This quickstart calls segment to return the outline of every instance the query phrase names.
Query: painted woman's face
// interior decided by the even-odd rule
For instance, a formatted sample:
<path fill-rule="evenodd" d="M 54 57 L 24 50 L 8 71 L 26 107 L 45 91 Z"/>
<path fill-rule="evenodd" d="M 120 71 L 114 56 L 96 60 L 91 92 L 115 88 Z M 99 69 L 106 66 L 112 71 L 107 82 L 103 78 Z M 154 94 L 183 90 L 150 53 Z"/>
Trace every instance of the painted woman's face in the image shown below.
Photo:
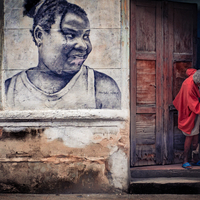
<path fill-rule="evenodd" d="M 89 21 L 83 19 L 79 16 L 73 13 L 68 12 L 65 16 L 61 22 L 61 17 L 57 17 L 55 24 L 53 24 L 51 30 L 49 34 L 45 32 L 42 38 L 42 44 L 39 48 L 39 57 L 40 61 L 44 64 L 47 69 L 57 74 L 64 75 L 67 73 L 74 73 L 80 70 L 82 65 L 88 56 L 92 49 L 92 47 L 89 36 L 90 32 L 90 28 Z"/>

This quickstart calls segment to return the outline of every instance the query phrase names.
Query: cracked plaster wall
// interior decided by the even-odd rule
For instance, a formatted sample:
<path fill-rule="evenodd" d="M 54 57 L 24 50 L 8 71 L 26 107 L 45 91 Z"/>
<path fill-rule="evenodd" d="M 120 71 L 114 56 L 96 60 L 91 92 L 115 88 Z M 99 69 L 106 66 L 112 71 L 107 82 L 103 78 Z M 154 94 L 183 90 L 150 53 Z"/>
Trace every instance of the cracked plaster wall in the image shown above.
<path fill-rule="evenodd" d="M 90 20 L 92 32 L 91 39 L 93 43 L 93 55 L 87 60 L 87 65 L 94 67 L 99 70 L 108 74 L 114 78 L 119 86 L 122 96 L 122 101 L 121 110 L 107 110 L 47 111 L 15 111 L 2 109 L 1 113 L 0 122 L 0 192 L 7 192 L 44 193 L 57 193 L 106 192 L 127 191 L 129 179 L 129 124 L 128 75 L 129 71 L 128 58 L 128 43 L 126 44 L 126 38 L 128 41 L 128 20 L 126 14 L 128 4 L 127 0 L 109 0 L 109 2 L 105 0 L 71 0 L 70 3 L 76 3 L 85 9 Z M 26 58 L 30 57 L 29 64 L 34 66 L 37 55 L 34 44 L 29 42 L 31 37 L 29 32 L 31 21 L 22 17 L 22 0 L 6 0 L 4 6 L 4 29 L 0 29 L 0 33 L 4 30 L 4 46 L 2 67 L 2 81 L 23 68 L 27 62 Z M 24 49 L 19 48 L 18 44 L 24 44 Z M 4 103 L 4 95 L 2 94 L 2 103 Z M 20 50 L 21 54 L 15 54 Z M 110 36 L 105 38 L 105 35 Z"/>

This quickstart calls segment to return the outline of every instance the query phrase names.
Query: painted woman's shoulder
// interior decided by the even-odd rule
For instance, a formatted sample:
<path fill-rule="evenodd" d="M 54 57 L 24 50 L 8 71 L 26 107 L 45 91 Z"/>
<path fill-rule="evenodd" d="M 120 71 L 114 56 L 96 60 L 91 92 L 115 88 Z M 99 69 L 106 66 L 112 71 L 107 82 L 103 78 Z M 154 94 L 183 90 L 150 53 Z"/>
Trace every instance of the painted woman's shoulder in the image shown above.
<path fill-rule="evenodd" d="M 96 102 L 97 108 L 102 109 L 120 109 L 121 107 L 121 93 L 117 84 L 111 77 L 103 73 L 94 70 L 95 84 L 95 88 Z"/>

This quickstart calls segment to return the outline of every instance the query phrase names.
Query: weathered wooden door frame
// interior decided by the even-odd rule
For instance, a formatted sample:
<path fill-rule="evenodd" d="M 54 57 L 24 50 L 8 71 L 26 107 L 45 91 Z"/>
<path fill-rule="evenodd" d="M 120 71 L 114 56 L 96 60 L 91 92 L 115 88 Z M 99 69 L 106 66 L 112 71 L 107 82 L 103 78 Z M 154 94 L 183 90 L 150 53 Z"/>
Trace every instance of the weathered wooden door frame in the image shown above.
<path fill-rule="evenodd" d="M 193 40 L 193 53 L 173 53 L 174 49 L 173 36 L 174 32 L 173 27 L 173 16 L 174 8 L 180 8 L 187 7 L 188 10 L 194 8 L 193 4 L 185 6 L 178 3 L 173 2 L 151 1 L 139 0 L 141 1 L 134 0 L 130 0 L 130 72 L 131 81 L 130 84 L 130 93 L 131 103 L 130 107 L 131 111 L 130 115 L 131 119 L 131 167 L 136 163 L 136 113 L 152 113 L 152 109 L 155 109 L 156 117 L 156 164 L 169 164 L 173 162 L 174 157 L 173 124 L 173 111 L 169 111 L 171 107 L 173 98 L 172 94 L 173 86 L 173 66 L 174 62 L 187 61 L 192 62 L 192 64 L 195 68 L 196 62 L 196 41 Z M 151 54 L 146 55 L 136 51 L 136 5 L 138 5 L 142 2 L 146 2 L 147 6 L 156 6 L 156 51 Z M 147 108 L 143 107 L 137 107 L 136 100 L 137 80 L 137 76 L 136 61 L 141 59 L 152 60 L 156 60 L 156 107 L 151 107 Z M 196 38 L 196 31 L 194 25 L 193 30 L 193 38 Z M 197 22 L 195 20 L 194 24 Z"/>

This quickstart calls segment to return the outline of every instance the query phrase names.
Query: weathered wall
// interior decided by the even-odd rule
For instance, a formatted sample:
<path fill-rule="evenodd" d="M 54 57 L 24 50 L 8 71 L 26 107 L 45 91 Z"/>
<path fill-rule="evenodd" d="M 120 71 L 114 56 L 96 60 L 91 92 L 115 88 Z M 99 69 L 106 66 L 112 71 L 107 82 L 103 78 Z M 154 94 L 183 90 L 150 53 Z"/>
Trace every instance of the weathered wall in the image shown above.
<path fill-rule="evenodd" d="M 1 148 L 0 153 L 1 166 L 0 177 L 1 182 L 0 187 L 1 191 L 6 192 L 37 192 L 41 193 L 54 192 L 97 192 L 114 191 L 116 188 L 125 190 L 127 186 L 128 174 L 127 175 L 128 165 L 128 156 L 129 152 L 128 135 L 128 129 L 123 122 L 119 123 L 113 122 L 106 123 L 98 122 L 77 122 L 76 124 L 67 122 L 55 122 L 48 125 L 38 128 L 36 124 L 31 127 L 4 127 L 2 131 L 0 144 Z"/>
<path fill-rule="evenodd" d="M 13 101 L 8 105 L 8 101 L 13 100 L 21 87 L 13 89 L 18 82 L 16 82 L 9 87 L 15 92 L 8 96 L 3 86 L 1 90 L 3 94 L 1 96 L 3 107 L 0 118 L 0 192 L 52 193 L 109 192 L 127 190 L 129 179 L 129 90 L 128 82 L 129 80 L 129 26 L 128 22 L 129 4 L 126 0 L 71 0 L 68 2 L 77 4 L 85 10 L 88 16 L 91 31 L 90 38 L 93 47 L 91 52 L 84 64 L 97 71 L 107 75 L 115 82 L 120 92 L 121 97 L 117 96 L 118 100 L 115 104 L 121 102 L 119 107 L 114 107 L 112 104 L 113 95 L 119 94 L 117 90 L 109 89 L 113 86 L 104 80 L 100 84 L 100 99 L 103 95 L 103 100 L 102 107 L 90 107 L 84 104 L 85 107 L 78 107 L 82 104 L 76 101 L 78 97 L 69 96 L 70 102 L 76 102 L 74 107 L 61 107 L 57 104 L 48 106 L 44 103 L 38 102 L 34 104 L 34 100 L 27 101 L 30 97 L 30 95 L 27 99 L 19 97 L 20 105 Z M 37 66 L 40 60 L 38 57 L 40 49 L 33 43 L 30 31 L 32 24 L 32 19 L 23 16 L 23 0 L 4 0 L 4 27 L 0 27 L 0 37 L 3 38 L 1 32 L 4 33 L 4 40 L 0 40 L 3 45 L 2 78 L 1 82 L 4 86 L 6 80 L 12 77 L 18 73 Z M 31 106 L 27 107 L 22 104 L 26 101 L 28 102 Z M 26 97 L 26 91 L 21 97 Z M 95 103 L 97 104 L 97 94 Z M 84 96 L 80 90 L 80 94 Z"/>

